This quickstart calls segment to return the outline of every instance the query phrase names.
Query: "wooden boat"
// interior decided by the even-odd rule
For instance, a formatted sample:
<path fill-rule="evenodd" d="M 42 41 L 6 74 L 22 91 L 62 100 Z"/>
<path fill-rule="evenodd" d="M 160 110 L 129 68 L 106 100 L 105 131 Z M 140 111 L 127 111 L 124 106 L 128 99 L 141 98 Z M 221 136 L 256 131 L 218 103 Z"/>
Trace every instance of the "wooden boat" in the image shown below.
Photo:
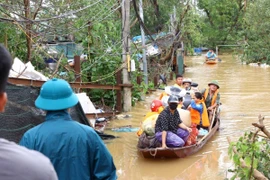
<path fill-rule="evenodd" d="M 217 64 L 218 63 L 218 59 L 217 58 L 215 59 L 210 59 L 206 58 L 205 63 L 208 64 Z"/>
<path fill-rule="evenodd" d="M 216 122 L 207 135 L 206 135 L 202 137 L 198 137 L 197 142 L 197 143 L 190 146 L 186 146 L 177 148 L 165 148 L 167 149 L 159 148 L 148 148 L 144 149 L 138 148 L 139 152 L 143 155 L 144 158 L 182 158 L 188 156 L 197 152 L 213 137 L 219 128 L 220 124 L 220 123 L 219 119 L 216 119 Z"/>

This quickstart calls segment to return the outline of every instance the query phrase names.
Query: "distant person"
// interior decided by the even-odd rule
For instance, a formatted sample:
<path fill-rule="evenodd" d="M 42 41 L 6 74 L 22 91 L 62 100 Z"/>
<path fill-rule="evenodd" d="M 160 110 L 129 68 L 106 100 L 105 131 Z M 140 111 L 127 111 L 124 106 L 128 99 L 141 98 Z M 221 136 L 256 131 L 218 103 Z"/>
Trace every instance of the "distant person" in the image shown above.
<path fill-rule="evenodd" d="M 36 151 L 30 150 L 27 149 L 7 140 L 0 138 L 0 179 L 3 180 L 56 180 L 58 179 L 55 171 L 49 159 L 42 154 Z M 7 101 L 7 95 L 5 90 L 7 82 L 8 75 L 11 68 L 12 62 L 12 58 L 10 54 L 6 49 L 6 48 L 0 45 L 0 112 L 4 112 Z M 9 120 L 12 121 L 12 118 Z"/>
<path fill-rule="evenodd" d="M 70 115 L 68 109 L 74 106 L 78 103 L 78 99 L 76 95 L 72 90 L 70 86 L 66 81 L 59 79 L 52 79 L 43 84 L 38 97 L 35 102 L 36 107 L 47 112 L 45 122 L 27 131 L 23 136 L 19 144 L 31 149 L 33 149 L 38 151 L 49 157 L 57 173 L 59 180 L 78 180 L 101 179 L 105 179 L 112 180 L 117 179 L 115 166 L 111 155 L 97 133 L 90 127 L 79 123 L 73 120 Z"/>
<path fill-rule="evenodd" d="M 206 60 L 215 60 L 217 57 L 213 50 L 211 48 L 206 54 L 205 56 Z"/>
<path fill-rule="evenodd" d="M 179 102 L 178 96 L 172 95 L 168 98 L 168 102 L 169 106 L 164 109 L 159 115 L 155 125 L 155 136 L 158 141 L 162 144 L 162 148 L 173 147 L 180 147 L 184 146 L 189 134 L 192 130 L 192 129 L 188 127 L 184 124 L 180 118 L 179 113 L 177 109 Z"/>

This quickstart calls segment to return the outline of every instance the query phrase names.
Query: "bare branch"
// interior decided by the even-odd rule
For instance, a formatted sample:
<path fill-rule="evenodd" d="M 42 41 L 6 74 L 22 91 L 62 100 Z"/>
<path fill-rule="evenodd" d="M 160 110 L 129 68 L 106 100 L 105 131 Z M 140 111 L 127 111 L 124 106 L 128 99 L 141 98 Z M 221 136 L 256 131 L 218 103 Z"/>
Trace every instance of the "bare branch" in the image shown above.
<path fill-rule="evenodd" d="M 265 127 L 264 122 L 263 124 L 264 118 L 264 117 L 260 115 L 258 116 L 259 120 L 259 123 L 252 123 L 253 126 L 259 128 L 270 140 L 270 133 Z"/>
<path fill-rule="evenodd" d="M 44 0 L 40 0 L 40 2 L 37 9 L 36 10 L 33 16 L 33 19 L 34 21 L 42 5 L 43 1 Z"/>

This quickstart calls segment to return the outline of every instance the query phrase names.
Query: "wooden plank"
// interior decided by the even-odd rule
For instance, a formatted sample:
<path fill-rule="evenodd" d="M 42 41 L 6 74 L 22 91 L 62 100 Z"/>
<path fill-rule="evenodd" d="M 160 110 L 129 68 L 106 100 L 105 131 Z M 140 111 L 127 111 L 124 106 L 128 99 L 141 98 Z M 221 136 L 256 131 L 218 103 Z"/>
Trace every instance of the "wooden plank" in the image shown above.
<path fill-rule="evenodd" d="M 112 86 L 114 85 L 104 85 L 88 83 L 69 83 L 71 87 L 75 88 L 90 89 L 110 89 L 120 90 L 122 89 L 121 86 L 116 86 L 118 85 Z M 41 87 L 45 82 L 46 81 L 34 80 L 24 79 L 12 78 L 8 78 L 8 82 L 12 84 L 19 85 L 32 86 L 37 87 Z"/>
<path fill-rule="evenodd" d="M 75 77 L 75 81 L 77 82 L 81 82 L 81 74 L 80 76 L 81 71 L 81 67 L 80 56 L 74 56 L 74 63 Z"/>
<path fill-rule="evenodd" d="M 116 95 L 116 110 L 122 112 L 122 94 L 121 90 L 117 90 Z M 116 80 L 118 85 L 122 82 L 122 78 L 121 78 L 122 76 L 121 71 L 118 71 L 116 75 Z"/>

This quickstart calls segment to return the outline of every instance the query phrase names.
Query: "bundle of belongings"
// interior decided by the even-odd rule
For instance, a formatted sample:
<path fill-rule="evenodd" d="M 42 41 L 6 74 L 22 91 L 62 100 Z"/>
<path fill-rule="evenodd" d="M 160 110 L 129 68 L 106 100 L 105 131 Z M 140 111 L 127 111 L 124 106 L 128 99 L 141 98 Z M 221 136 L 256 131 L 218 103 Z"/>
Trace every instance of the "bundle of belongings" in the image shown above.
<path fill-rule="evenodd" d="M 183 108 L 183 102 L 185 101 L 186 91 L 182 91 L 178 88 L 174 86 L 170 86 L 165 88 L 165 93 L 162 93 L 159 99 L 153 100 L 151 104 L 151 112 L 148 112 L 141 123 L 141 127 L 140 128 L 137 132 L 138 137 L 139 135 L 139 140 L 138 147 L 141 148 L 152 148 L 159 147 L 162 145 L 155 138 L 155 127 L 156 121 L 159 115 L 163 110 L 165 108 L 168 106 L 168 99 L 170 95 L 175 95 L 179 98 L 180 102 L 177 108 L 177 110 L 179 113 L 181 119 L 185 125 L 192 128 L 192 131 L 186 143 L 186 145 L 190 145 L 195 144 L 197 139 L 198 131 L 196 127 L 196 124 L 191 124 L 191 118 L 190 111 Z M 191 101 L 191 98 L 187 98 L 190 99 Z"/>

